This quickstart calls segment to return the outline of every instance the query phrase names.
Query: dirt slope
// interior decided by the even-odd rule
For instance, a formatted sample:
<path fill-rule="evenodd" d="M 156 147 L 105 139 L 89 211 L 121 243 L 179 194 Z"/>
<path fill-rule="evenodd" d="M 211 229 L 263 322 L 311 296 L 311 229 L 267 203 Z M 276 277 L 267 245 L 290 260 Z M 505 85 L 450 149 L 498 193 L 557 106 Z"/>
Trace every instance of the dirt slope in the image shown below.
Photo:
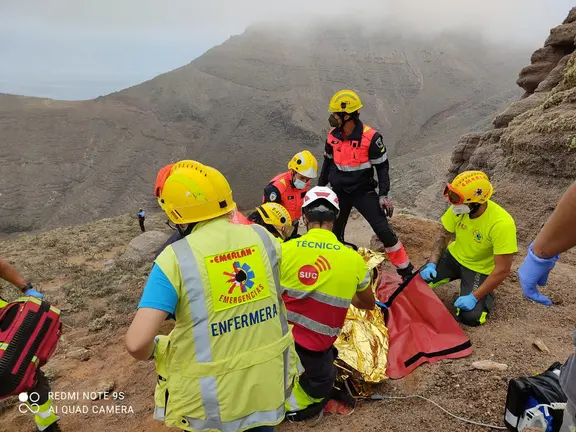
<path fill-rule="evenodd" d="M 160 432 L 169 430 L 152 419 L 153 392 L 155 381 L 153 363 L 137 363 L 125 352 L 122 339 L 139 299 L 150 265 L 149 261 L 125 263 L 120 259 L 129 241 L 139 234 L 137 219 L 123 216 L 73 228 L 60 229 L 41 234 L 16 238 L 2 244 L 3 255 L 29 276 L 51 301 L 63 308 L 65 332 L 56 354 L 45 368 L 56 392 L 91 392 L 101 390 L 107 382 L 114 381 L 114 391 L 125 394 L 122 401 L 61 400 L 56 404 L 61 409 L 77 410 L 87 406 L 88 414 L 77 412 L 64 415 L 61 423 L 64 432 L 91 430 L 110 432 L 115 430 Z M 468 358 L 421 366 L 404 380 L 385 382 L 380 391 L 391 395 L 421 394 L 434 400 L 456 414 L 478 421 L 501 425 L 508 378 L 537 373 L 556 361 L 564 361 L 570 353 L 570 330 L 575 326 L 573 287 L 576 283 L 576 270 L 571 264 L 559 263 L 551 276 L 547 292 L 558 304 L 548 309 L 523 299 L 517 280 L 512 276 L 498 289 L 494 312 L 488 323 L 480 328 L 465 328 L 473 343 L 474 353 Z M 455 422 L 437 409 L 421 400 L 362 403 L 351 417 L 326 417 L 313 431 L 413 431 L 480 432 L 488 429 Z M 419 266 L 429 252 L 438 231 L 437 223 L 407 216 L 394 216 L 393 223 L 413 260 Z M 17 400 L 1 403 L 2 417 L 0 432 L 27 430 L 32 420 L 17 410 Z M 362 219 L 350 220 L 348 241 L 367 246 L 372 232 Z M 503 372 L 483 372 L 470 369 L 471 361 L 489 359 L 508 364 L 510 368 Z M 437 290 L 440 297 L 449 308 L 457 296 L 457 287 L 447 286 Z M 164 218 L 154 215 L 148 222 L 148 229 L 164 230 Z M 277 430 L 288 432 L 311 428 L 310 422 L 303 425 L 282 424 Z M 531 343 L 537 338 L 543 339 L 551 351 L 548 355 L 540 352 Z M 1 282 L 0 294 L 11 299 L 18 294 Z M 97 414 L 92 410 L 123 405 L 117 413 Z M 85 361 L 76 358 L 79 349 L 88 349 L 90 358 Z M 164 332 L 168 332 L 171 325 L 167 322 Z M 518 256 L 515 267 L 521 262 Z"/>
<path fill-rule="evenodd" d="M 140 205 L 150 208 L 154 205 L 150 187 L 158 168 L 175 159 L 197 158 L 222 170 L 229 179 L 242 208 L 257 204 L 266 181 L 286 167 L 287 160 L 300 149 L 308 148 L 321 157 L 327 125 L 327 100 L 335 90 L 348 87 L 358 90 L 364 102 L 363 118 L 386 135 L 395 181 L 393 193 L 400 205 L 411 204 L 417 194 L 439 178 L 436 172 L 446 170 L 453 143 L 465 131 L 483 126 L 497 108 L 519 93 L 513 87 L 513 78 L 528 54 L 480 43 L 473 35 L 449 35 L 425 39 L 392 31 L 338 36 L 319 26 L 313 30 L 268 28 L 256 26 L 216 47 L 186 66 L 129 89 L 90 101 L 70 102 L 0 95 L 0 194 L 0 233 L 18 232 L 78 223 L 137 210 Z"/>

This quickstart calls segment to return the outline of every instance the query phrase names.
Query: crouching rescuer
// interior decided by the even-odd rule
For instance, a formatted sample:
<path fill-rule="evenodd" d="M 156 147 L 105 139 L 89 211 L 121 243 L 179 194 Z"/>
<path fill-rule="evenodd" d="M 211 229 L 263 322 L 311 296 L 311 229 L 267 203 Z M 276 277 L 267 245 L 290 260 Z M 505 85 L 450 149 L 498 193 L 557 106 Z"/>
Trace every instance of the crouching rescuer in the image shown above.
<path fill-rule="evenodd" d="M 388 159 L 382 135 L 369 126 L 362 123 L 359 118 L 362 103 L 358 95 L 350 90 L 341 90 L 332 97 L 329 104 L 330 117 L 329 122 L 332 127 L 326 139 L 324 161 L 318 183 L 321 187 L 330 184 L 339 198 L 340 212 L 334 226 L 334 232 L 340 241 L 344 240 L 345 229 L 352 207 L 356 208 L 369 223 L 376 234 L 385 247 L 385 251 L 391 263 L 404 279 L 413 273 L 413 267 L 403 246 L 388 223 L 388 218 L 392 217 L 394 208 L 389 196 L 390 184 Z M 374 180 L 374 170 L 377 174 L 378 182 Z M 378 192 L 374 189 L 378 186 Z"/>
<path fill-rule="evenodd" d="M 262 203 L 271 202 L 280 204 L 287 210 L 290 215 L 294 228 L 291 238 L 295 238 L 298 233 L 298 226 L 301 215 L 301 210 L 304 196 L 310 188 L 311 179 L 316 178 L 318 174 L 318 166 L 316 158 L 309 151 L 305 150 L 296 154 L 288 163 L 288 171 L 277 175 L 270 182 L 265 188 Z"/>
<path fill-rule="evenodd" d="M 147 281 L 138 310 L 126 336 L 126 345 L 130 354 L 138 360 L 154 359 L 159 376 L 155 394 L 155 418 L 163 420 L 167 426 L 190 431 L 217 430 L 227 432 L 251 430 L 268 431 L 284 419 L 286 398 L 290 393 L 297 370 L 297 359 L 279 284 L 280 243 L 262 226 L 233 224 L 228 214 L 236 208 L 229 184 L 219 171 L 194 161 L 181 161 L 171 167 L 166 178 L 157 191 L 159 204 L 180 232 L 183 238 L 167 246 L 157 258 Z M 169 336 L 158 336 L 158 330 L 169 315 L 175 316 L 175 327 Z"/>
<path fill-rule="evenodd" d="M 453 280 L 460 280 L 460 294 L 454 304 L 460 322 L 470 326 L 484 324 L 493 306 L 493 292 L 510 273 L 514 253 L 518 252 L 515 223 L 511 215 L 495 202 L 490 200 L 493 192 L 493 187 L 486 174 L 480 171 L 467 171 L 458 175 L 451 183 L 446 185 L 443 193 L 451 205 L 441 218 L 444 231 L 437 243 L 437 250 L 419 274 L 434 288 Z"/>
<path fill-rule="evenodd" d="M 304 196 L 303 215 L 308 231 L 305 235 L 282 244 L 281 281 L 289 322 L 294 325 L 293 332 L 297 352 L 304 370 L 287 401 L 287 420 L 300 421 L 318 414 L 328 401 L 337 373 L 334 363 L 338 353 L 333 344 L 342 329 L 350 303 L 361 309 L 374 309 L 376 300 L 370 287 L 371 274 L 362 258 L 358 253 L 339 242 L 332 230 L 339 211 L 338 198 L 334 192 L 326 187 L 314 187 Z"/>

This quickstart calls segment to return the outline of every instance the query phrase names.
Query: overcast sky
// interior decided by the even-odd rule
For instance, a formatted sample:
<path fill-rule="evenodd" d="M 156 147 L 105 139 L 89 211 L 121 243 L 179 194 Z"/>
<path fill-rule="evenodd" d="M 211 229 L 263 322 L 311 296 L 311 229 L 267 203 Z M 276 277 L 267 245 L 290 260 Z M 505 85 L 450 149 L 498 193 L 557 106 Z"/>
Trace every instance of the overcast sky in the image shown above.
<path fill-rule="evenodd" d="M 133 85 L 188 63 L 211 47 L 225 41 L 229 36 L 241 33 L 250 23 L 272 20 L 283 20 L 293 23 L 316 18 L 327 21 L 334 16 L 348 15 L 360 20 L 376 19 L 383 28 L 392 20 L 421 31 L 474 28 L 481 30 L 484 36 L 503 43 L 525 43 L 535 48 L 541 46 L 551 27 L 561 23 L 573 5 L 573 0 L 406 0 L 293 0 L 286 2 L 266 0 L 0 0 L 0 92 L 67 99 L 81 99 L 92 98 Z M 336 27 L 333 31 L 349 31 Z"/>

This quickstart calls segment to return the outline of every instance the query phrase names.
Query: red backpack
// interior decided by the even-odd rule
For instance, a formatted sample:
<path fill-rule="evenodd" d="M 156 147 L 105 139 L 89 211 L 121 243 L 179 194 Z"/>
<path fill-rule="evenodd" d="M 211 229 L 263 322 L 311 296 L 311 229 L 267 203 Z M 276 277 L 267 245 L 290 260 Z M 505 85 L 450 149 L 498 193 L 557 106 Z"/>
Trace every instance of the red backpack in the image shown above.
<path fill-rule="evenodd" d="M 43 300 L 31 296 L 20 298 L 0 309 L 0 399 L 32 389 L 36 383 L 35 373 L 37 369 L 43 366 L 55 351 L 62 329 L 62 324 L 60 320 L 60 310 Z"/>

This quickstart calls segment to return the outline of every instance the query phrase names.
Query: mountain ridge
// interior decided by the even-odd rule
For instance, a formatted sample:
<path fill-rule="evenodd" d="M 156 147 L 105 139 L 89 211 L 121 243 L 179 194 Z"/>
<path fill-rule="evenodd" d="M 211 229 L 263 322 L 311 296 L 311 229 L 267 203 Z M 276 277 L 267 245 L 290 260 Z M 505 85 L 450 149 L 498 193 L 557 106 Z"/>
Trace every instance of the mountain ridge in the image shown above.
<path fill-rule="evenodd" d="M 290 156 L 305 147 L 321 159 L 325 134 L 328 130 L 326 106 L 332 93 L 348 86 L 358 91 L 364 103 L 361 119 L 385 135 L 393 172 L 414 176 L 436 170 L 435 179 L 442 177 L 454 140 L 471 127 L 487 122 L 492 112 L 517 94 L 512 84 L 523 53 L 496 53 L 500 48 L 451 37 L 429 40 L 385 33 L 363 32 L 359 35 L 331 37 L 324 28 L 303 31 L 298 37 L 272 34 L 252 26 L 245 34 L 233 37 L 184 66 L 127 89 L 87 101 L 71 102 L 0 95 L 0 133 L 4 139 L 0 157 L 0 169 L 5 175 L 0 178 L 0 232 L 9 233 L 74 224 L 156 206 L 150 187 L 160 166 L 181 159 L 198 159 L 221 170 L 229 180 L 240 208 L 249 208 L 258 203 L 266 181 L 285 169 Z M 397 183 L 392 192 L 401 206 L 410 206 L 420 193 L 421 183 L 406 182 L 407 187 Z M 429 147 L 438 152 L 440 162 L 409 157 Z"/>

